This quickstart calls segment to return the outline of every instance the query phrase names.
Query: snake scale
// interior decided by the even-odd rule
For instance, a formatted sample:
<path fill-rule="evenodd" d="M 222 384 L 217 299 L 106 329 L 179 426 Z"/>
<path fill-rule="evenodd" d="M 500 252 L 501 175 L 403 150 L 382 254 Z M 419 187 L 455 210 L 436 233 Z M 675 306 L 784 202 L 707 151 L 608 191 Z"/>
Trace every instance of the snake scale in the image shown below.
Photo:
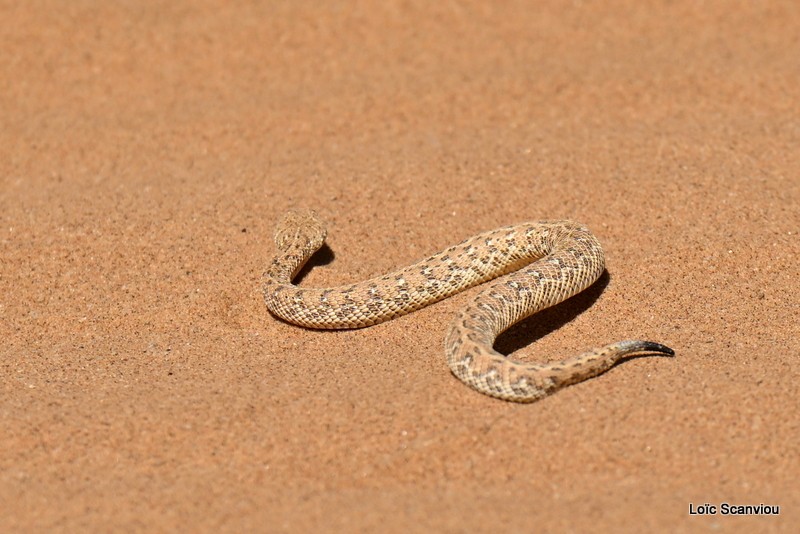
<path fill-rule="evenodd" d="M 493 280 L 456 316 L 445 338 L 445 351 L 448 364 L 453 374 L 469 386 L 484 394 L 509 401 L 530 402 L 540 399 L 560 389 L 603 373 L 621 359 L 633 353 L 650 352 L 673 356 L 675 351 L 658 343 L 635 340 L 613 343 L 558 362 L 544 364 L 517 362 L 495 351 L 493 344 L 498 335 L 515 323 L 541 310 L 561 302 L 591 286 L 604 271 L 604 253 L 597 239 L 582 225 L 569 221 L 539 221 L 509 226 L 479 234 L 445 250 L 390 274 L 347 286 L 327 288 L 301 288 L 292 284 L 292 280 L 311 256 L 321 247 L 327 234 L 325 225 L 312 210 L 287 212 L 278 222 L 275 233 L 277 253 L 265 273 L 264 295 L 267 307 L 276 316 L 290 323 L 312 329 L 350 329 L 370 326 L 419 309 L 475 285 Z"/>

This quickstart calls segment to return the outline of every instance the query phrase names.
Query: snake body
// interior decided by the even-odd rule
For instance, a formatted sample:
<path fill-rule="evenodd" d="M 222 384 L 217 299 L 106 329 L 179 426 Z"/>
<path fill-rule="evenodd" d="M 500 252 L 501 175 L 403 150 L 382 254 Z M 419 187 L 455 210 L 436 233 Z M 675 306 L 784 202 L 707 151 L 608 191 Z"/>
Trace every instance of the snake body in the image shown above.
<path fill-rule="evenodd" d="M 445 351 L 448 364 L 453 374 L 478 392 L 509 401 L 530 402 L 540 399 L 564 387 L 601 374 L 627 355 L 640 352 L 653 352 L 674 356 L 673 350 L 661 344 L 636 340 L 613 343 L 558 362 L 544 364 L 516 362 L 491 348 L 497 336 L 513 324 L 541 310 L 563 301 L 592 285 L 604 271 L 604 253 L 597 239 L 582 225 L 569 221 L 540 221 L 509 226 L 479 234 L 445 250 L 390 274 L 347 286 L 317 289 L 294 286 L 292 280 L 306 262 L 323 245 L 327 227 L 313 211 L 291 211 L 279 220 L 275 233 L 277 253 L 265 273 L 264 295 L 267 307 L 273 314 L 290 323 L 313 329 L 346 329 L 366 327 L 416 310 L 478 284 L 492 280 L 455 318 L 445 338 Z"/>

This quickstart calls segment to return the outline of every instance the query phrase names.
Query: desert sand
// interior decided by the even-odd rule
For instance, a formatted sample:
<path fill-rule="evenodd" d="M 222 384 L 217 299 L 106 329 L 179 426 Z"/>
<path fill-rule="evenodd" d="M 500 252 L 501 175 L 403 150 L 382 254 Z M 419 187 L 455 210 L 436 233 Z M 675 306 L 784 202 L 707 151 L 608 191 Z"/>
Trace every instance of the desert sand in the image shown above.
<path fill-rule="evenodd" d="M 800 292 L 800 5 L 796 2 L 398 2 L 41 2 L 6 3 L 0 9 L 0 463 L 0 529 L 4 532 L 498 532 L 791 531 L 800 521 L 799 337 Z M 451 375 L 444 359 L 443 338 L 452 318 L 478 288 L 395 320 L 362 330 L 316 332 L 281 322 L 268 313 L 261 296 L 262 274 L 275 249 L 271 234 L 277 217 L 293 207 L 314 208 L 329 224 L 328 247 L 298 281 L 303 287 L 338 285 L 384 274 L 486 229 L 538 219 L 575 219 L 590 227 L 606 248 L 607 275 L 583 294 L 514 326 L 496 346 L 523 361 L 551 361 L 621 339 L 647 339 L 671 346 L 677 356 L 632 358 L 603 375 L 526 406 L 480 396 Z M 692 515 L 689 508 L 707 504 L 780 505 L 780 516 Z"/>

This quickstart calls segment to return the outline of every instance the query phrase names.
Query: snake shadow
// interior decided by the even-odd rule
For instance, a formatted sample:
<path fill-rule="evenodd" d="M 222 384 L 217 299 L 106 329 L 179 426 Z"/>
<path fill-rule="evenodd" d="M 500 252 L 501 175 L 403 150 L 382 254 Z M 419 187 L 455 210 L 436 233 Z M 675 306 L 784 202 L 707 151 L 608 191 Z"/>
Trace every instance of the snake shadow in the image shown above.
<path fill-rule="evenodd" d="M 533 343 L 539 339 L 567 324 L 593 305 L 604 291 L 610 281 L 610 274 L 605 270 L 599 279 L 587 289 L 572 297 L 556 305 L 541 311 L 514 325 L 499 336 L 494 344 L 494 348 L 503 354 L 510 354 Z"/>
<path fill-rule="evenodd" d="M 325 243 L 323 243 L 322 247 L 315 252 L 293 279 L 293 284 L 299 284 L 308 273 L 315 267 L 327 265 L 331 263 L 335 259 L 335 255 L 332 249 Z"/>

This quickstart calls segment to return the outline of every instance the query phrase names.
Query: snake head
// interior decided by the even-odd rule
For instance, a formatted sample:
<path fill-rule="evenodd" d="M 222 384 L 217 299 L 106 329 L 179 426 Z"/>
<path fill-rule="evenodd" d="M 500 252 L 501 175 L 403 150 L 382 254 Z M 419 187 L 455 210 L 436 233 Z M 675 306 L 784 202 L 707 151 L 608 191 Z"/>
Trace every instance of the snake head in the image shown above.
<path fill-rule="evenodd" d="M 275 242 L 279 250 L 286 251 L 293 247 L 308 248 L 316 251 L 321 247 L 327 234 L 326 227 L 315 211 L 304 209 L 290 211 L 282 216 L 277 224 L 275 232 Z"/>

